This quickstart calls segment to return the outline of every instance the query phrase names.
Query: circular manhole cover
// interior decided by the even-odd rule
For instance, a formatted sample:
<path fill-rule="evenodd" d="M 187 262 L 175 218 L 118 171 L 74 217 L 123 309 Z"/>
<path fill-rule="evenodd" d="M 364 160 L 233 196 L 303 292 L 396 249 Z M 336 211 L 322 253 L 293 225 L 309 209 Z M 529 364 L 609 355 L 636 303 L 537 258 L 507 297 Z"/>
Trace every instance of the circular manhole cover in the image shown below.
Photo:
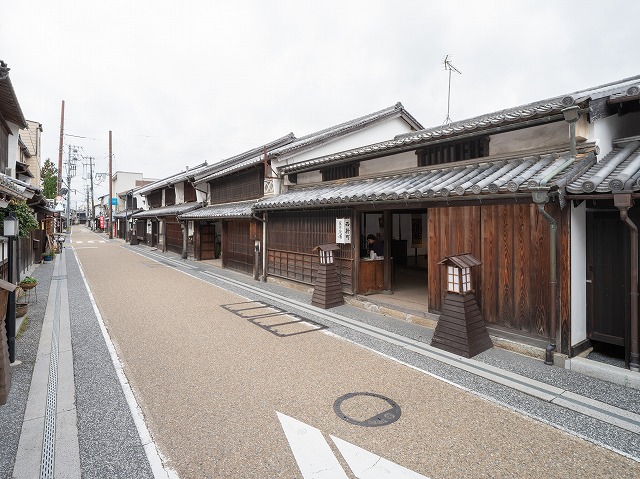
<path fill-rule="evenodd" d="M 346 394 L 337 399 L 334 404 L 334 412 L 341 418 L 351 424 L 366 427 L 376 427 L 385 426 L 398 420 L 401 414 L 400 406 L 392 400 L 384 396 L 378 394 L 366 392 L 356 392 Z"/>

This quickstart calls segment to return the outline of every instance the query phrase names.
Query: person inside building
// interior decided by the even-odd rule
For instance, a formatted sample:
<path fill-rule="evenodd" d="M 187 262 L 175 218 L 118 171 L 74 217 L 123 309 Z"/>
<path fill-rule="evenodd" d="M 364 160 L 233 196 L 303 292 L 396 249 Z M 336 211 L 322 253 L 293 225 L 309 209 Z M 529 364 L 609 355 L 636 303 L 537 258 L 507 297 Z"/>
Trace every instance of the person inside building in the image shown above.
<path fill-rule="evenodd" d="M 373 251 L 377 256 L 383 256 L 384 250 L 383 241 L 379 240 L 374 234 L 368 234 L 367 239 L 368 247 L 369 251 Z"/>

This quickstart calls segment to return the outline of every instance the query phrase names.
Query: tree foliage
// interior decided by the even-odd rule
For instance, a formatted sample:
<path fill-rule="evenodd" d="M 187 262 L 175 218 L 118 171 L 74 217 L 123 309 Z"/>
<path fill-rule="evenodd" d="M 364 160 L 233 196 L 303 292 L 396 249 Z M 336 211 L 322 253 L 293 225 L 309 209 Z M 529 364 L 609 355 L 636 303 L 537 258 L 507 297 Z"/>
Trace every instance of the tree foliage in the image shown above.
<path fill-rule="evenodd" d="M 4 235 L 4 219 L 8 212 L 12 211 L 19 222 L 19 237 L 23 238 L 29 236 L 30 231 L 38 228 L 38 223 L 32 211 L 27 204 L 25 200 L 11 200 L 7 208 L 0 210 L 0 229 Z"/>
<path fill-rule="evenodd" d="M 47 157 L 41 169 L 41 177 L 42 189 L 44 197 L 50 199 L 55 199 L 57 192 L 58 170 L 54 163 Z"/>

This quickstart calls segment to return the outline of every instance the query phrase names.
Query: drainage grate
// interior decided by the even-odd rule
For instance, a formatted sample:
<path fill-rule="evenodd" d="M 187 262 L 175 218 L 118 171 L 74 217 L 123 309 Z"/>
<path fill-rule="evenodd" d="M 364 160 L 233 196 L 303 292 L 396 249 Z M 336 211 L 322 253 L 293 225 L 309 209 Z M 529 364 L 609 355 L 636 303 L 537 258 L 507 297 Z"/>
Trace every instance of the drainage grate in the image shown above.
<path fill-rule="evenodd" d="M 241 318 L 245 319 L 263 329 L 279 337 L 288 337 L 317 331 L 327 329 L 327 326 L 320 324 L 296 314 L 266 303 L 257 301 L 251 301 L 247 302 L 235 303 L 223 305 L 221 307 Z"/>
<path fill-rule="evenodd" d="M 342 419 L 351 424 L 366 427 L 378 427 L 388 425 L 398 420 L 401 415 L 401 410 L 399 405 L 394 401 L 386 397 L 379 394 L 367 392 L 355 392 L 346 394 L 337 399 L 334 404 L 334 412 Z M 342 408 L 344 401 L 351 400 L 357 401 L 362 398 L 367 399 L 373 398 L 378 400 L 381 404 L 382 408 L 390 407 L 370 417 L 362 420 L 355 419 L 347 415 Z M 370 409 L 367 404 L 358 405 L 356 402 L 356 409 L 360 406 L 360 409 L 367 411 Z M 367 401 L 360 401 L 364 403 Z"/>
<path fill-rule="evenodd" d="M 60 312 L 60 289 L 58 285 L 56 289 L 55 306 L 55 310 L 51 348 L 49 373 L 46 402 L 45 419 L 41 460 L 40 478 L 45 479 L 54 478 L 55 454 L 56 416 L 57 385 L 58 371 L 58 355 Z"/>

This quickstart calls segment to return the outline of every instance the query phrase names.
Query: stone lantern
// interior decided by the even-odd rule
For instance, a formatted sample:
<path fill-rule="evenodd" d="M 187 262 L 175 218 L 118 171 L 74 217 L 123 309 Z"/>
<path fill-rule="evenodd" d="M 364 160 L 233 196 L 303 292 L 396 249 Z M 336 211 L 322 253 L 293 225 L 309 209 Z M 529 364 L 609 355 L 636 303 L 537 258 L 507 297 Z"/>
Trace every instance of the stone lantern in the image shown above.
<path fill-rule="evenodd" d="M 317 245 L 312 252 L 317 252 L 319 256 L 319 264 L 316 273 L 315 285 L 312 297 L 312 305 L 325 309 L 344 304 L 339 276 L 335 267 L 334 260 L 334 252 L 341 248 L 335 243 Z"/>
<path fill-rule="evenodd" d="M 490 338 L 476 300 L 472 282 L 471 268 L 482 263 L 469 253 L 458 255 L 448 256 L 438 263 L 446 266 L 447 291 L 442 309 L 442 313 L 439 319 L 431 342 L 432 346 L 469 358 L 493 347 L 493 343 Z"/>

